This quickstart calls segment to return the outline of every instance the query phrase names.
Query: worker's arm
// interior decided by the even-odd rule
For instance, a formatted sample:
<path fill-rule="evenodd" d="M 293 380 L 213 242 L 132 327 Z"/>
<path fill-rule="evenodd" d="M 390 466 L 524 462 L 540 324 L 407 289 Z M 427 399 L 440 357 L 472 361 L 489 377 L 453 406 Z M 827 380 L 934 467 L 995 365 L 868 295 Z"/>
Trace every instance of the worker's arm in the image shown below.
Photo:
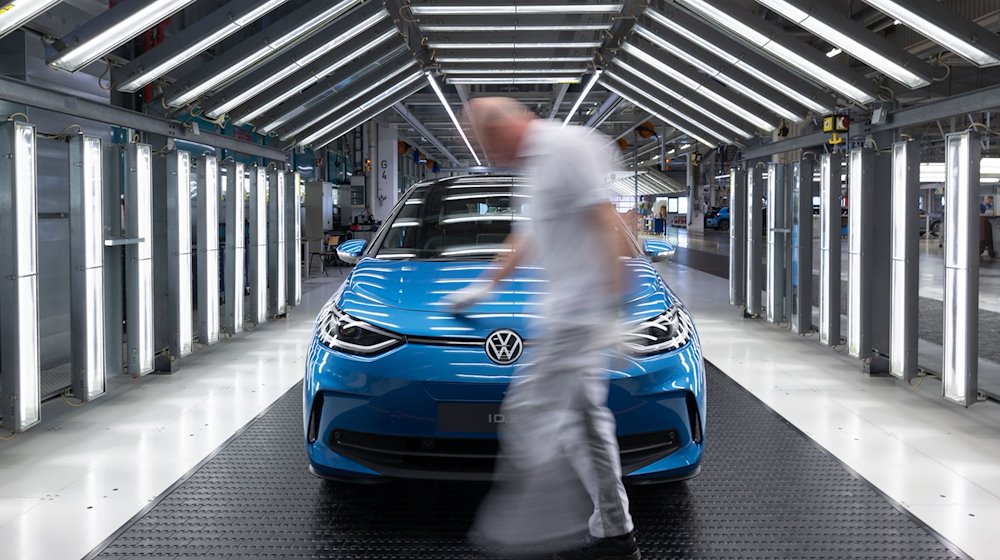
<path fill-rule="evenodd" d="M 625 236 L 630 234 L 622 230 L 622 222 L 618 217 L 615 209 L 609 202 L 593 206 L 590 215 L 595 227 L 600 231 L 601 246 L 596 248 L 600 253 L 603 262 L 607 262 L 612 269 L 611 282 L 612 297 L 620 298 L 624 294 L 625 270 L 624 262 L 620 257 L 627 255 L 631 252 Z"/>
<path fill-rule="evenodd" d="M 526 236 L 522 234 L 510 233 L 504 243 L 511 248 L 511 252 L 507 253 L 499 259 L 500 267 L 495 269 L 485 277 L 487 281 L 475 282 L 464 288 L 448 295 L 446 300 L 454 310 L 458 311 L 476 303 L 487 297 L 495 284 L 510 275 L 523 260 L 528 245 Z"/>

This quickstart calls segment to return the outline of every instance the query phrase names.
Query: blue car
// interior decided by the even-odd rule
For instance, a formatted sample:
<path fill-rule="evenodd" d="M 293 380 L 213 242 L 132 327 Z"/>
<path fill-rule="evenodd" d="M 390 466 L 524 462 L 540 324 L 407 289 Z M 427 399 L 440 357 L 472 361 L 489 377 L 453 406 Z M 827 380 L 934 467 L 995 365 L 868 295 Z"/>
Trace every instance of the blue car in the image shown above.
<path fill-rule="evenodd" d="M 729 229 L 730 223 L 730 210 L 728 206 L 719 209 L 706 215 L 705 222 L 705 226 L 718 230 L 725 231 Z"/>
<path fill-rule="evenodd" d="M 446 295 L 479 280 L 507 248 L 503 243 L 514 222 L 527 219 L 524 211 L 531 202 L 530 191 L 517 177 L 480 176 L 451 178 L 415 185 L 399 202 L 370 244 L 358 239 L 339 246 L 339 257 L 357 265 L 318 315 L 308 356 L 304 384 L 304 444 L 312 473 L 327 478 L 361 482 L 392 478 L 489 480 L 498 450 L 497 426 L 505 422 L 499 407 L 510 381 L 530 359 L 539 295 L 547 288 L 543 271 L 530 266 L 520 267 L 490 298 L 456 314 L 442 300 Z M 626 259 L 630 278 L 626 308 L 628 333 L 619 352 L 607 354 L 610 379 L 609 406 L 616 416 L 624 476 L 630 482 L 652 482 L 688 478 L 698 472 L 704 445 L 705 394 L 704 366 L 699 339 L 687 310 L 649 261 L 666 259 L 674 250 L 668 243 L 650 240 L 642 247 L 632 240 L 633 254 Z"/>

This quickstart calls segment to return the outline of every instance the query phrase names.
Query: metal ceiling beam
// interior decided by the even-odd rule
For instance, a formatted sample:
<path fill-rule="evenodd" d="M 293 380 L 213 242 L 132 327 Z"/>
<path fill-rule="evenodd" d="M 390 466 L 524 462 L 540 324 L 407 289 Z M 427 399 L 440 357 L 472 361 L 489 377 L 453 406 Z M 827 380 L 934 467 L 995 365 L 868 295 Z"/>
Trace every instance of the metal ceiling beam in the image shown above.
<path fill-rule="evenodd" d="M 432 55 L 417 24 L 417 19 L 410 10 L 409 0 L 385 0 L 383 4 L 403 36 L 410 51 L 424 69 L 433 66 Z"/>
<path fill-rule="evenodd" d="M 112 69 L 112 82 L 118 91 L 135 92 L 143 86 L 167 74 L 172 70 L 228 37 L 252 24 L 258 19 L 289 0 L 245 0 L 240 2 L 231 2 L 208 14 L 203 16 L 153 48 L 141 54 L 123 67 Z M 123 87 L 126 82 L 130 83 Z"/>
<path fill-rule="evenodd" d="M 646 115 L 633 122 L 624 128 L 623 131 L 616 136 L 612 139 L 612 143 L 616 142 L 620 139 L 631 133 L 634 129 L 641 125 L 653 117 L 650 115 Z"/>
<path fill-rule="evenodd" d="M 205 131 L 196 132 L 184 124 L 85 99 L 70 95 L 63 91 L 56 91 L 32 85 L 22 81 L 0 76 L 0 99 L 13 103 L 43 109 L 78 118 L 96 121 L 214 147 L 281 162 L 286 160 L 286 154 L 280 150 Z"/>
<path fill-rule="evenodd" d="M 599 69 L 608 66 L 617 55 L 620 47 L 631 34 L 639 16 L 650 6 L 650 0 L 627 0 L 623 3 L 622 10 L 612 28 L 606 35 L 602 45 L 597 51 L 595 63 Z"/>
<path fill-rule="evenodd" d="M 610 83 L 610 80 L 602 79 L 601 83 L 607 88 L 617 92 L 638 107 L 652 114 L 672 126 L 688 134 L 693 140 L 697 140 L 713 147 L 719 143 L 714 136 L 694 126 L 686 120 L 679 117 L 671 111 L 663 109 L 659 102 L 639 93 L 619 82 Z"/>
<path fill-rule="evenodd" d="M 566 93 L 569 87 L 569 84 L 561 84 L 558 88 L 555 98 L 552 103 L 552 106 L 549 114 L 547 118 L 550 120 L 553 120 L 557 114 L 560 107 L 562 103 Z"/>
<path fill-rule="evenodd" d="M 1000 84 L 917 106 L 899 110 L 890 114 L 884 124 L 876 125 L 861 123 L 851 125 L 849 135 L 853 137 L 900 129 L 976 112 L 996 110 L 1000 107 Z M 748 160 L 771 156 L 775 154 L 824 145 L 829 138 L 829 134 L 821 132 L 814 132 L 808 134 L 747 149 L 743 152 L 743 159 Z"/>
<path fill-rule="evenodd" d="M 620 104 L 623 98 L 613 93 L 608 96 L 597 110 L 589 118 L 584 125 L 584 127 L 591 128 L 596 128 L 609 116 L 613 113 Z"/>
<path fill-rule="evenodd" d="M 345 11 L 361 3 L 361 0 L 331 5 L 330 0 L 312 0 L 279 20 L 269 25 L 237 45 L 181 77 L 164 92 L 163 98 L 168 105 L 175 107 L 186 105 L 238 78 L 255 65 L 270 59 L 280 53 L 286 51 L 316 33 L 342 16 Z M 304 28 L 304 22 L 311 25 Z"/>
<path fill-rule="evenodd" d="M 394 110 L 408 123 L 416 130 L 433 146 L 443 155 L 449 159 L 456 166 L 462 165 L 459 161 L 449 149 L 443 145 L 439 139 L 424 126 L 419 119 L 410 112 L 402 102 L 393 105 Z"/>

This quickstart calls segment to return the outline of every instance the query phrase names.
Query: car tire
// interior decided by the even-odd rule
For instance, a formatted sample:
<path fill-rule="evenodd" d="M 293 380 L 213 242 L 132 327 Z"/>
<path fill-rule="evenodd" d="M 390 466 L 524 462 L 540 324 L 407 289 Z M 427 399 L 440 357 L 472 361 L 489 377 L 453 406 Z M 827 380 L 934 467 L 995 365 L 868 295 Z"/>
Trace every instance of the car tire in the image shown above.
<path fill-rule="evenodd" d="M 930 224 L 930 235 L 934 238 L 939 238 L 941 233 L 942 224 L 941 221 L 935 221 Z"/>
<path fill-rule="evenodd" d="M 722 231 L 726 231 L 729 229 L 730 225 L 729 220 L 728 220 L 722 219 L 724 220 L 720 220 L 718 224 L 717 229 Z"/>

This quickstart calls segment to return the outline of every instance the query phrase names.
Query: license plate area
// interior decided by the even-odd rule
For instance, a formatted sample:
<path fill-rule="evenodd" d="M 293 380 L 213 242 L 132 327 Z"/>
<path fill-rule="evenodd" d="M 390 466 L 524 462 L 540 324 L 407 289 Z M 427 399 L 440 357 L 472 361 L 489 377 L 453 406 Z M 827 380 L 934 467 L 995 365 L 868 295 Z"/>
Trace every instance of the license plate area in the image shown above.
<path fill-rule="evenodd" d="M 438 432 L 467 433 L 496 433 L 500 424 L 505 423 L 506 419 L 500 412 L 500 403 L 439 403 L 437 407 L 438 415 Z"/>

